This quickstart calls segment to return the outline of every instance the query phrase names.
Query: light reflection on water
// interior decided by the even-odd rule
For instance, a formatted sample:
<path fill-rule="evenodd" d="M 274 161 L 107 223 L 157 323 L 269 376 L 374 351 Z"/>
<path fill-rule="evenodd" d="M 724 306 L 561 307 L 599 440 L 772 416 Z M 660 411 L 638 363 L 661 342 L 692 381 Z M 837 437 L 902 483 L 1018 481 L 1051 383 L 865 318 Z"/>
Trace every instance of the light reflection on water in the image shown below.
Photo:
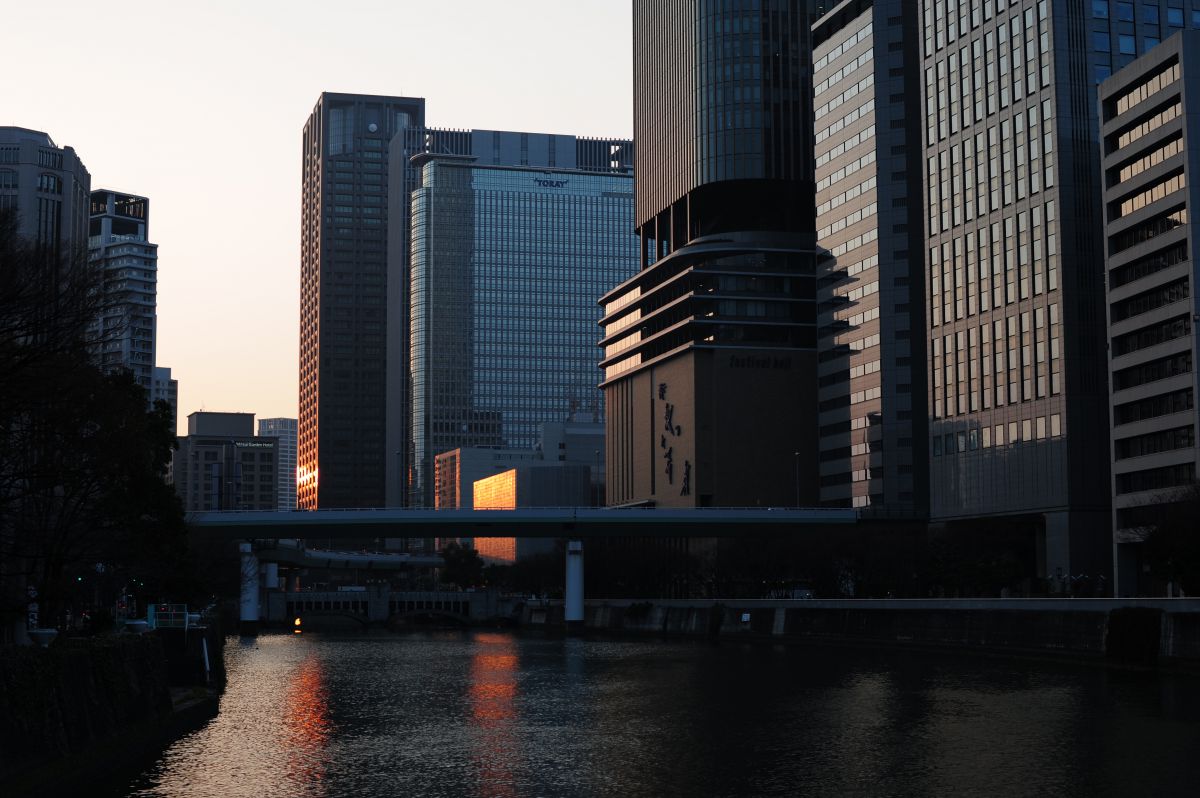
<path fill-rule="evenodd" d="M 926 653 L 681 642 L 558 639 L 480 632 L 330 636 L 308 633 L 232 640 L 226 650 L 229 682 L 217 719 L 172 746 L 138 782 L 131 795 L 188 798 L 204 796 L 592 796 L 860 794 L 1002 795 L 1193 794 L 1200 772 L 1200 678 L 1121 672 L 1095 667 Z"/>

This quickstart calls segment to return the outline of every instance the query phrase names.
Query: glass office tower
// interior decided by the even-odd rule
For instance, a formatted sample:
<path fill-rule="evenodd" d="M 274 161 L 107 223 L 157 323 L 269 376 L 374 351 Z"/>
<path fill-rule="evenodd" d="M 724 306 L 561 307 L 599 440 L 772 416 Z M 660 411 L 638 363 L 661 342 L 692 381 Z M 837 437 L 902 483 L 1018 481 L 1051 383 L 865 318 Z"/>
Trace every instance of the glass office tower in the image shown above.
<path fill-rule="evenodd" d="M 421 168 L 413 157 L 428 154 L 470 156 L 477 165 L 526 167 L 606 173 L 632 171 L 632 144 L 628 140 L 578 137 L 570 135 L 476 129 L 470 130 L 412 127 L 393 137 L 389 147 L 388 318 L 410 319 L 411 194 L 421 183 Z M 415 479 L 415 447 L 410 435 L 412 428 L 412 403 L 410 365 L 410 332 L 408 323 L 391 323 L 387 330 L 387 416 L 386 433 L 387 459 L 386 498 L 388 506 L 424 505 L 426 488 L 417 486 Z"/>
<path fill-rule="evenodd" d="M 418 155 L 422 183 L 412 196 L 411 237 L 411 353 L 413 470 L 411 504 L 433 506 L 434 456 L 458 447 L 487 446 L 532 449 L 538 442 L 541 424 L 589 414 L 598 420 L 604 416 L 603 397 L 596 385 L 595 346 L 599 313 L 595 298 L 636 271 L 637 240 L 633 234 L 633 182 L 626 163 L 618 161 L 609 172 L 481 165 L 472 156 Z"/>

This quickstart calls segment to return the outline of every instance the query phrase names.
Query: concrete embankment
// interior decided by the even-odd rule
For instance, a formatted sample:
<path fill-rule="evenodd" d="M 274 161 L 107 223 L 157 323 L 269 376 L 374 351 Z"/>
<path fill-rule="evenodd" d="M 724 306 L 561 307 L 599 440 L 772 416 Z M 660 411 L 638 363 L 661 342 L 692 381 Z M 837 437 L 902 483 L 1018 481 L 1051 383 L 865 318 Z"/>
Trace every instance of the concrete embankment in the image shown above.
<path fill-rule="evenodd" d="M 4 796 L 96 795 L 135 773 L 179 736 L 203 724 L 217 713 L 219 698 L 215 689 L 177 684 L 173 641 L 165 641 L 156 634 L 128 635 L 58 640 L 48 648 L 18 647 L 0 649 L 0 782 Z M 221 654 L 219 647 L 209 655 L 217 662 Z"/>
<path fill-rule="evenodd" d="M 1125 600 L 1109 599 L 843 600 L 727 600 L 617 600 L 588 602 L 585 609 L 585 629 L 598 632 L 789 641 L 823 641 L 887 645 L 913 645 L 1082 657 L 1142 665 L 1171 664 L 1200 667 L 1200 599 Z M 523 625 L 561 625 L 561 603 L 531 604 L 523 610 Z"/>

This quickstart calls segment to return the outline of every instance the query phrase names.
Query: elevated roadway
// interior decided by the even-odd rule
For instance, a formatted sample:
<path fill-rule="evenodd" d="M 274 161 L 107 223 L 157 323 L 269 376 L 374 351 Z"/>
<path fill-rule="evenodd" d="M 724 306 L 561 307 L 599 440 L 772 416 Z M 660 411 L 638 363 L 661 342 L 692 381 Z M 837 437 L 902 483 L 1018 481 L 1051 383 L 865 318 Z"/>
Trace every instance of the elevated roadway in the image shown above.
<path fill-rule="evenodd" d="M 711 537 L 771 537 L 857 523 L 856 510 L 839 508 L 565 508 L 492 510 L 377 509 L 294 511 L 222 511 L 191 513 L 187 519 L 193 530 L 204 537 L 234 540 L 301 538 L 328 540 L 377 537 L 414 538 L 455 537 L 504 537 L 590 539 L 632 537 L 648 538 Z"/>

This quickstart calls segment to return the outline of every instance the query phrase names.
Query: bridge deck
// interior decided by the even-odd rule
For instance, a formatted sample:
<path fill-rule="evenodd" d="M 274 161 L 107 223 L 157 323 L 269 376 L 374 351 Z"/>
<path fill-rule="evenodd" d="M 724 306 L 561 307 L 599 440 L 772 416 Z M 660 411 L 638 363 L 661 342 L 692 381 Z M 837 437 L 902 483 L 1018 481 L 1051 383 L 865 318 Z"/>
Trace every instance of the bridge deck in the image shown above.
<path fill-rule="evenodd" d="M 187 517 L 191 527 L 207 537 L 234 539 L 289 538 L 438 537 L 508 537 L 585 539 L 635 537 L 767 537 L 857 523 L 857 512 L 849 508 L 706 508 L 699 509 L 633 508 L 531 508 L 511 510 L 467 510 L 385 509 L 293 511 L 233 511 L 192 513 Z"/>

